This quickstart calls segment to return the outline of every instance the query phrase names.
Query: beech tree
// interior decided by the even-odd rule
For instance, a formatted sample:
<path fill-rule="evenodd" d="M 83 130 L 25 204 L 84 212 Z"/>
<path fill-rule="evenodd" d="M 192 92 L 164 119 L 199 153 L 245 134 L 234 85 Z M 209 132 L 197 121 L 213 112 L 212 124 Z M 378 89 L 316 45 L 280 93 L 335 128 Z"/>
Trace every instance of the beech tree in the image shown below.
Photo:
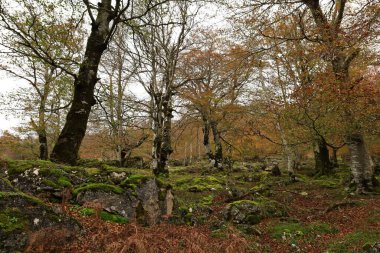
<path fill-rule="evenodd" d="M 119 29 L 116 33 L 114 39 L 110 45 L 108 50 L 102 59 L 100 73 L 105 76 L 104 80 L 100 81 L 96 93 L 97 104 L 96 108 L 93 112 L 94 118 L 101 122 L 106 123 L 107 128 L 103 125 L 104 130 L 108 130 L 108 137 L 113 146 L 112 148 L 116 151 L 120 166 L 124 166 L 126 159 L 130 156 L 132 151 L 140 146 L 147 140 L 148 136 L 145 132 L 144 128 L 146 116 L 142 110 L 139 110 L 135 103 L 137 99 L 133 94 L 129 92 L 128 87 L 132 86 L 132 77 L 136 74 L 137 66 L 130 57 L 127 43 L 128 41 L 127 30 L 123 29 Z M 136 133 L 141 131 L 141 134 Z"/>
<path fill-rule="evenodd" d="M 58 21 L 57 18 L 62 10 L 62 5 L 42 4 L 40 9 L 36 7 L 42 2 L 15 1 L 16 6 L 21 7 L 12 12 L 7 12 L 12 6 L 1 6 L 0 23 L 4 28 L 1 35 L 0 45 L 4 48 L 0 69 L 17 79 L 26 81 L 27 87 L 19 89 L 11 95 L 11 99 L 5 99 L 6 106 L 11 111 L 24 107 L 22 115 L 29 118 L 30 130 L 36 131 L 39 142 L 39 157 L 44 160 L 48 159 L 48 133 L 57 130 L 53 126 L 57 122 L 57 117 L 70 103 L 69 95 L 72 87 L 68 85 L 70 73 L 74 70 L 79 56 L 81 36 L 79 23 L 77 27 L 69 20 L 79 14 L 74 11 L 70 13 L 69 18 Z M 58 63 L 62 68 L 57 67 L 57 65 L 48 63 L 37 54 L 45 52 L 50 61 Z M 49 144 L 56 140 L 54 134 L 50 137 Z M 45 12 L 50 13 L 42 18 Z M 40 52 L 36 52 L 35 48 L 39 48 Z"/>
<path fill-rule="evenodd" d="M 255 15 L 251 19 L 260 23 L 257 34 L 276 39 L 279 43 L 289 40 L 306 40 L 314 44 L 314 49 L 329 66 L 325 69 L 331 72 L 329 83 L 331 87 L 335 87 L 342 104 L 349 105 L 348 100 L 354 101 L 358 98 L 351 89 L 363 84 L 361 81 L 363 76 L 358 75 L 352 71 L 357 61 L 359 54 L 371 44 L 379 24 L 379 6 L 378 1 L 348 1 L 344 0 L 334 1 L 303 0 L 301 1 L 288 1 L 284 3 L 277 1 L 251 1 L 245 5 L 256 10 Z M 359 193 L 371 189 L 373 181 L 373 171 L 371 159 L 365 142 L 363 124 L 355 120 L 355 109 L 351 106 L 347 106 L 343 114 L 346 126 L 345 138 L 350 150 L 351 160 L 351 171 Z M 302 36 L 292 37 L 284 37 L 267 28 L 288 15 L 298 11 L 298 28 Z M 350 97 L 343 95 L 350 93 Z"/>
<path fill-rule="evenodd" d="M 196 112 L 203 124 L 203 142 L 208 159 L 218 168 L 223 169 L 223 140 L 222 133 L 226 131 L 222 126 L 225 122 L 228 114 L 237 113 L 236 107 L 242 94 L 243 88 L 250 76 L 252 69 L 252 63 L 246 57 L 244 48 L 237 45 L 223 46 L 220 38 L 214 37 L 216 32 L 208 31 L 204 31 L 198 34 L 199 45 L 183 55 L 181 62 L 181 74 L 186 79 L 190 80 L 181 89 L 181 97 L 187 101 L 187 106 L 188 110 Z M 213 152 L 210 143 L 210 132 L 212 132 L 215 147 Z"/>
<path fill-rule="evenodd" d="M 139 65 L 139 73 L 137 77 L 138 82 L 142 85 L 149 97 L 149 102 L 144 104 L 147 109 L 152 125 L 153 138 L 152 151 L 152 169 L 155 175 L 168 174 L 167 162 L 171 153 L 173 152 L 171 141 L 172 129 L 172 121 L 174 109 L 174 103 L 173 98 L 179 87 L 184 84 L 184 80 L 180 80 L 177 75 L 177 70 L 178 58 L 180 54 L 186 47 L 186 37 L 189 33 L 193 24 L 193 16 L 190 12 L 190 4 L 186 2 L 174 2 L 161 5 L 153 11 L 146 15 L 142 21 L 142 24 L 156 24 L 151 26 L 141 27 L 136 26 L 134 30 L 134 39 L 135 47 L 131 54 Z"/>
<path fill-rule="evenodd" d="M 41 47 L 41 41 L 40 34 L 44 34 L 45 31 L 40 29 L 29 29 L 36 26 L 35 18 L 22 17 L 10 11 L 11 6 L 6 6 L 2 4 L 0 12 L 4 28 L 14 34 L 20 34 L 20 43 L 24 46 L 31 49 L 35 57 L 42 59 L 49 64 L 60 68 L 67 73 L 71 75 L 74 81 L 74 90 L 72 103 L 67 115 L 65 124 L 55 145 L 51 154 L 51 160 L 64 163 L 75 164 L 78 157 L 78 152 L 82 141 L 86 131 L 88 119 L 92 108 L 96 102 L 94 95 L 94 88 L 99 79 L 97 75 L 99 64 L 102 56 L 113 36 L 118 26 L 122 23 L 130 25 L 136 20 L 141 18 L 158 6 L 168 0 L 157 1 L 119 0 L 114 1 L 108 0 L 102 0 L 95 5 L 87 0 L 84 0 L 79 3 L 75 3 L 71 1 L 48 2 L 47 6 L 53 6 L 57 4 L 65 8 L 71 6 L 71 10 L 85 10 L 87 14 L 88 19 L 91 23 L 91 30 L 88 35 L 82 60 L 78 66 L 78 70 L 76 72 L 68 70 L 65 64 L 50 57 L 49 51 Z M 35 2 L 27 0 L 18 0 L 19 5 L 26 9 L 26 13 L 35 16 L 40 7 L 47 4 L 39 1 Z M 26 18 L 27 28 L 20 27 L 17 17 Z M 76 19 L 70 20 L 74 23 L 82 22 L 82 17 Z M 42 11 L 43 16 L 49 15 L 49 11 Z M 65 18 L 63 12 L 59 17 Z M 36 32 L 31 34 L 30 30 L 36 30 Z"/>

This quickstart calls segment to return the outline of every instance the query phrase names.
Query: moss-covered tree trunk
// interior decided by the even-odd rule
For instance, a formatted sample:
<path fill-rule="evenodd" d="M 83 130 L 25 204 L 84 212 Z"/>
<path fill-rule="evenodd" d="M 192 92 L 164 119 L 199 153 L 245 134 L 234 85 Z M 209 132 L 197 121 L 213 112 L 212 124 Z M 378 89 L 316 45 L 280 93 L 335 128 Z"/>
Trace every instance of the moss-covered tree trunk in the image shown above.
<path fill-rule="evenodd" d="M 218 123 L 215 121 L 211 121 L 210 124 L 213 134 L 214 138 L 215 150 L 214 157 L 214 161 L 215 161 L 214 165 L 216 168 L 223 169 L 223 150 L 221 140 L 220 133 L 218 129 Z"/>
<path fill-rule="evenodd" d="M 203 143 L 205 150 L 206 155 L 207 157 L 210 161 L 214 159 L 214 157 L 210 147 L 210 125 L 207 118 L 205 117 L 203 117 Z"/>
<path fill-rule="evenodd" d="M 64 163 L 75 164 L 77 159 L 80 146 L 85 134 L 88 120 L 92 107 L 96 102 L 94 98 L 94 87 L 98 80 L 97 74 L 99 64 L 101 57 L 107 46 L 107 39 L 109 35 L 109 26 L 112 19 L 113 12 L 111 4 L 112 0 L 102 0 L 98 7 L 98 13 L 95 22 L 93 22 L 91 32 L 86 45 L 86 49 L 83 62 L 81 63 L 78 76 L 74 82 L 74 95 L 71 107 L 66 118 L 66 122 L 53 149 L 51 156 L 51 160 Z"/>

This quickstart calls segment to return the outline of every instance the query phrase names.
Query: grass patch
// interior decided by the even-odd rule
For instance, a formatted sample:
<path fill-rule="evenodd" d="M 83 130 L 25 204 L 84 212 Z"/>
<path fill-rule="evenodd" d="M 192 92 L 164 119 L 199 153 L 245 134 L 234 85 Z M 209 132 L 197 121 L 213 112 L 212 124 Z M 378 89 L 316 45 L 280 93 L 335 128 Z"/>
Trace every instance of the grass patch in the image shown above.
<path fill-rule="evenodd" d="M 292 222 L 281 222 L 273 226 L 270 230 L 271 237 L 277 239 L 290 240 L 291 242 L 295 242 L 306 237 L 313 238 L 317 235 L 326 234 L 334 234 L 339 231 L 335 228 L 330 226 L 329 224 L 316 222 L 315 223 L 307 224 Z"/>
<path fill-rule="evenodd" d="M 377 242 L 379 242 L 380 235 L 380 231 L 378 230 L 375 230 L 371 231 L 358 231 L 348 234 L 342 239 L 341 239 L 330 244 L 328 248 L 329 252 L 334 253 L 360 252 L 365 245 L 369 244 L 373 244 Z"/>

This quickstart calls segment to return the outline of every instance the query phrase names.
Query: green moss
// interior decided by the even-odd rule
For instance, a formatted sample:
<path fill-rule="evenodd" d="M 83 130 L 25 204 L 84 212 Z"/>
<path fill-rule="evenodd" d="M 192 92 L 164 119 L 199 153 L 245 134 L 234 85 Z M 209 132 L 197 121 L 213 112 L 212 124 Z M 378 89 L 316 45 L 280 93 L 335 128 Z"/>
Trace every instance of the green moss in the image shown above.
<path fill-rule="evenodd" d="M 334 234 L 338 232 L 338 230 L 325 223 L 321 223 L 317 222 L 309 224 L 306 224 L 294 222 L 281 222 L 271 227 L 271 234 L 272 238 L 279 239 L 286 239 L 294 242 L 305 237 L 305 236 L 310 237 L 314 237 L 321 234 Z"/>
<path fill-rule="evenodd" d="M 362 248 L 366 245 L 371 244 L 373 244 L 379 241 L 380 235 L 380 231 L 378 230 L 373 230 L 369 231 L 357 231 L 346 235 L 343 239 L 337 240 L 331 243 L 328 248 L 329 252 L 336 253 L 361 252 Z"/>
<path fill-rule="evenodd" d="M 52 176 L 59 177 L 67 173 L 64 170 L 55 168 L 49 168 L 43 167 L 45 168 L 40 168 L 39 172 L 42 176 L 46 176 L 47 177 Z"/>
<path fill-rule="evenodd" d="M 76 195 L 80 192 L 82 191 L 91 190 L 100 190 L 108 192 L 113 192 L 119 194 L 123 193 L 125 191 L 120 187 L 115 185 L 99 183 L 91 183 L 84 185 L 77 188 L 73 191 L 73 194 Z"/>
<path fill-rule="evenodd" d="M 100 215 L 101 219 L 106 220 L 104 221 L 109 221 L 117 223 L 122 223 L 120 224 L 128 223 L 128 219 L 127 218 L 122 216 L 109 213 L 105 211 L 102 211 Z"/>
<path fill-rule="evenodd" d="M 338 188 L 342 186 L 341 180 L 338 176 L 334 175 L 330 175 L 332 176 L 321 176 L 316 179 L 312 180 L 311 181 L 312 184 L 318 185 L 325 188 L 331 188 L 333 189 Z"/>
<path fill-rule="evenodd" d="M 195 192 L 199 192 L 206 191 L 214 189 L 215 190 L 219 190 L 223 188 L 224 181 L 223 183 L 223 181 L 212 176 L 204 176 L 202 177 L 193 177 L 186 179 L 180 180 L 175 184 L 175 188 L 179 190 L 185 190 Z"/>
<path fill-rule="evenodd" d="M 255 201 L 251 200 L 238 200 L 240 201 L 235 201 L 229 204 L 229 205 L 233 206 L 234 205 L 239 205 L 246 204 L 255 205 L 259 205 L 259 203 Z"/>
<path fill-rule="evenodd" d="M 73 186 L 71 182 L 67 177 L 63 176 L 61 176 L 60 178 L 59 176 L 58 183 L 59 185 L 63 187 L 71 187 Z"/>
<path fill-rule="evenodd" d="M 8 161 L 9 169 L 9 175 L 21 174 L 22 173 L 29 169 L 36 168 L 57 168 L 57 165 L 49 161 L 39 160 L 10 160 Z"/>
<path fill-rule="evenodd" d="M 213 202 L 215 195 L 213 194 L 209 194 L 211 195 L 208 195 L 202 198 L 200 202 L 200 205 L 203 206 L 210 206 Z"/>
<path fill-rule="evenodd" d="M 131 175 L 125 179 L 120 185 L 120 186 L 129 188 L 134 189 L 135 189 L 141 184 L 145 182 L 150 178 L 144 175 Z"/>
<path fill-rule="evenodd" d="M 98 168 L 92 167 L 88 168 L 90 167 L 86 167 L 85 169 L 84 167 L 84 170 L 87 174 L 91 176 L 96 175 L 101 173 L 101 170 Z"/>
<path fill-rule="evenodd" d="M 60 185 L 59 185 L 51 180 L 47 179 L 43 179 L 42 181 L 42 185 L 43 184 L 47 186 L 51 187 L 55 189 L 57 189 L 61 188 Z"/>
<path fill-rule="evenodd" d="M 81 208 L 79 211 L 79 213 L 83 216 L 91 216 L 95 214 L 96 212 L 94 209 L 90 208 Z"/>
<path fill-rule="evenodd" d="M 28 221 L 27 217 L 23 216 L 22 212 L 17 208 L 6 208 L 0 212 L 0 230 L 5 233 L 10 233 L 18 231 L 23 230 L 28 226 Z"/>
<path fill-rule="evenodd" d="M 216 238 L 223 239 L 227 239 L 228 237 L 227 231 L 224 229 L 218 229 L 211 232 L 211 237 Z"/>
<path fill-rule="evenodd" d="M 43 201 L 39 199 L 21 192 L 0 192 L 0 199 L 4 199 L 15 198 L 19 197 L 23 198 L 32 203 L 38 205 L 45 205 Z"/>

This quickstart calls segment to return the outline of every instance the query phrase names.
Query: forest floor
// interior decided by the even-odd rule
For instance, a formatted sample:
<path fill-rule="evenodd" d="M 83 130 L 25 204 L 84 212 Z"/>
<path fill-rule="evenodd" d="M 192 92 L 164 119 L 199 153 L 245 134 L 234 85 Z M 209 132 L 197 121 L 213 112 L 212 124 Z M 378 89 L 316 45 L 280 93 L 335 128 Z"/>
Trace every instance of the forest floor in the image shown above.
<path fill-rule="evenodd" d="M 344 178 L 348 173 L 347 168 L 341 168 L 332 175 L 314 178 L 299 174 L 299 182 L 289 183 L 287 176 L 274 177 L 265 172 L 255 173 L 238 169 L 227 174 L 219 171 L 212 172 L 189 166 L 172 168 L 168 181 L 173 185 L 177 208 L 187 211 L 185 218 L 181 220 L 170 218 L 160 224 L 149 227 L 142 226 L 132 221 L 126 224 L 120 224 L 104 221 L 94 215 L 90 216 L 82 215 L 75 206 L 68 206 L 67 213 L 79 220 L 84 226 L 84 232 L 79 238 L 66 248 L 65 252 L 81 253 L 86 252 L 195 252 L 274 252 L 278 253 L 287 252 L 363 252 L 363 247 L 380 242 L 380 201 L 379 188 L 374 194 L 358 195 L 351 193 L 343 184 Z M 254 200 L 259 193 L 287 207 L 287 217 L 267 218 L 255 225 L 245 226 L 223 221 L 223 210 L 232 200 L 241 199 Z M 261 188 L 265 190 L 250 194 L 249 190 Z M 237 196 L 233 196 L 232 191 L 238 192 Z"/>

